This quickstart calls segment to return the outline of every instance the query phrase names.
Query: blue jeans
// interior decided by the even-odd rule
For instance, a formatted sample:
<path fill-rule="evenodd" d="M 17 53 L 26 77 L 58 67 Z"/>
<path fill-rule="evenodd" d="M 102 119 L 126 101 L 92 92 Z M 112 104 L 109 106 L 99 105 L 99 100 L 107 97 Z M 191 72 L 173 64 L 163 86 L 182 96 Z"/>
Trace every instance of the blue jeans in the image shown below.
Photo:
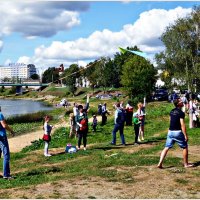
<path fill-rule="evenodd" d="M 7 138 L 5 135 L 4 137 L 0 137 L 0 147 L 3 154 L 3 176 L 5 177 L 9 177 L 10 175 L 10 152 Z"/>
<path fill-rule="evenodd" d="M 173 131 L 169 130 L 168 133 L 166 142 L 165 147 L 172 148 L 175 142 L 177 142 L 180 147 L 183 148 L 187 148 L 188 145 L 186 141 L 185 142 L 185 138 L 183 132 L 181 130 L 177 131 Z"/>
<path fill-rule="evenodd" d="M 125 140 L 123 131 L 124 127 L 124 124 L 115 124 L 114 128 L 112 133 L 113 137 L 112 143 L 115 144 L 116 144 L 116 134 L 119 129 L 120 135 L 120 136 L 122 144 L 125 144 Z"/>

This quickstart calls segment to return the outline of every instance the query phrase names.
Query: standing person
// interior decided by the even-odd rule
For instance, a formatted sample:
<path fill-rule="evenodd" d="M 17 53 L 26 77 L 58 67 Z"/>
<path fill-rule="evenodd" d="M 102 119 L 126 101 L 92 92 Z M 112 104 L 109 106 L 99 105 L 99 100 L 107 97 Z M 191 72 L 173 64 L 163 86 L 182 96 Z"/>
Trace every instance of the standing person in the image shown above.
<path fill-rule="evenodd" d="M 126 125 L 128 126 L 132 126 L 132 121 L 133 111 L 133 107 L 131 105 L 131 101 L 128 101 L 127 105 L 126 106 Z"/>
<path fill-rule="evenodd" d="M 141 121 L 140 126 L 139 134 L 138 141 L 141 142 L 139 141 L 144 140 L 144 118 L 145 116 L 143 104 L 140 102 L 140 104 L 139 102 L 137 106 L 138 106 L 137 114 L 138 112 L 139 120 Z"/>
<path fill-rule="evenodd" d="M 48 153 L 49 145 L 49 144 L 51 140 L 51 133 L 53 126 L 48 124 L 50 120 L 50 117 L 49 116 L 45 116 L 44 119 L 44 123 L 43 127 L 44 131 L 43 140 L 45 145 L 44 146 L 44 156 L 48 157 L 52 155 Z"/>
<path fill-rule="evenodd" d="M 69 118 L 70 130 L 69 137 L 71 138 L 73 134 L 74 134 L 76 138 L 76 124 L 75 120 L 74 113 L 70 113 Z"/>
<path fill-rule="evenodd" d="M 78 107 L 77 103 L 74 103 L 73 110 L 73 111 L 74 116 L 75 118 L 78 113 Z"/>
<path fill-rule="evenodd" d="M 138 140 L 140 125 L 141 122 L 138 118 L 138 113 L 137 112 L 133 114 L 133 120 L 135 135 L 135 143 L 133 144 L 138 145 L 139 144 Z"/>
<path fill-rule="evenodd" d="M 107 120 L 107 116 L 105 115 L 109 112 L 107 112 L 107 107 L 105 106 L 107 106 L 105 102 L 102 107 L 102 114 L 101 112 L 102 120 L 101 126 L 102 124 L 102 126 L 106 124 Z"/>
<path fill-rule="evenodd" d="M 187 167 L 192 167 L 193 165 L 188 163 L 188 146 L 187 141 L 188 143 L 188 138 L 186 130 L 186 126 L 184 121 L 185 115 L 181 109 L 183 107 L 183 103 L 180 98 L 174 100 L 174 104 L 175 108 L 171 110 L 170 115 L 170 124 L 166 142 L 165 147 L 161 153 L 160 160 L 157 166 L 158 168 L 162 168 L 162 165 L 163 161 L 167 154 L 169 149 L 173 147 L 174 143 L 177 142 L 181 149 L 182 148 L 183 150 L 183 161 L 184 167 L 189 168 Z"/>
<path fill-rule="evenodd" d="M 195 99 L 193 95 L 191 94 L 190 94 L 188 107 L 189 115 L 189 128 L 194 128 L 194 121 L 193 121 L 195 113 L 196 107 L 196 105 L 194 101 L 195 101 Z"/>
<path fill-rule="evenodd" d="M 8 141 L 6 131 L 7 129 L 14 137 L 14 132 L 11 127 L 7 124 L 3 115 L 1 111 L 1 106 L 0 109 L 0 149 L 3 154 L 3 178 L 6 179 L 12 179 L 12 176 L 10 174 L 10 153 Z"/>
<path fill-rule="evenodd" d="M 96 132 L 96 129 L 98 121 L 96 115 L 93 115 L 93 119 L 92 124 L 93 132 Z"/>
<path fill-rule="evenodd" d="M 119 102 L 118 104 L 117 102 L 116 107 L 114 122 L 115 123 L 114 128 L 112 134 L 113 138 L 112 136 L 112 140 L 111 145 L 116 145 L 116 134 L 119 129 L 120 134 L 120 138 L 121 138 L 122 145 L 126 145 L 124 135 L 124 129 L 125 115 L 124 110 L 121 108 Z"/>
<path fill-rule="evenodd" d="M 88 127 L 88 122 L 87 111 L 89 107 L 89 95 L 87 95 L 87 100 L 85 108 L 84 109 L 82 105 L 79 105 L 78 108 L 79 112 L 75 119 L 78 129 L 77 128 L 78 142 L 78 150 L 80 150 L 81 143 L 82 141 L 82 137 L 83 139 L 84 150 L 86 150 L 87 141 Z"/>

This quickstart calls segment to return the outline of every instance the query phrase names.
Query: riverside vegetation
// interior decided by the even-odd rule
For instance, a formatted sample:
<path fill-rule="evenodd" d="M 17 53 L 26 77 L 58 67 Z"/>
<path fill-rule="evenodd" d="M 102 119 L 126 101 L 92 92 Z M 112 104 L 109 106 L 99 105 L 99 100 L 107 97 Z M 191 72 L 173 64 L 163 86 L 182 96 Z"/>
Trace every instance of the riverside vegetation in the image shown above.
<path fill-rule="evenodd" d="M 76 138 L 68 138 L 69 129 L 64 127 L 58 128 L 52 136 L 52 140 L 50 144 L 50 151 L 54 155 L 51 157 L 43 157 L 43 140 L 33 141 L 32 145 L 25 147 L 20 153 L 11 153 L 11 171 L 15 179 L 10 181 L 0 179 L 1 188 L 0 193 L 1 198 L 104 198 L 200 198 L 200 184 L 199 180 L 200 174 L 199 168 L 200 158 L 199 152 L 200 136 L 200 132 L 198 128 L 194 129 L 188 129 L 189 141 L 189 160 L 195 164 L 195 168 L 185 169 L 182 165 L 182 152 L 177 145 L 171 150 L 164 163 L 165 169 L 161 170 L 156 168 L 161 151 L 164 145 L 169 124 L 169 112 L 173 107 L 172 103 L 164 102 L 152 102 L 147 104 L 147 111 L 145 130 L 145 141 L 139 146 L 133 146 L 134 136 L 133 127 L 129 127 L 125 126 L 125 135 L 127 146 L 121 146 L 120 143 L 119 133 L 117 136 L 117 145 L 113 146 L 109 145 L 112 136 L 113 122 L 113 114 L 114 110 L 112 106 L 118 99 L 106 101 L 112 114 L 108 116 L 108 122 L 105 127 L 98 125 L 97 132 L 93 134 L 91 126 L 88 137 L 88 147 L 87 151 L 82 151 L 72 154 L 64 153 L 67 142 L 76 145 Z M 29 123 L 22 124 L 19 116 L 18 123 L 11 126 L 19 133 L 26 133 L 33 129 L 41 128 L 43 113 L 38 113 L 30 118 Z M 59 108 L 48 112 L 53 118 L 53 124 L 58 123 L 63 116 L 68 123 L 68 115 L 72 110 L 72 105 L 67 111 L 63 108 Z M 97 106 L 100 100 L 90 98 L 90 103 L 89 118 L 97 111 Z M 85 103 L 84 94 L 71 99 L 71 102 L 78 101 L 81 103 Z M 8 119 L 11 124 L 16 120 Z M 188 117 L 186 117 L 186 122 L 188 125 Z M 123 96 L 121 100 L 127 100 Z M 2 167 L 2 158 L 0 164 Z"/>

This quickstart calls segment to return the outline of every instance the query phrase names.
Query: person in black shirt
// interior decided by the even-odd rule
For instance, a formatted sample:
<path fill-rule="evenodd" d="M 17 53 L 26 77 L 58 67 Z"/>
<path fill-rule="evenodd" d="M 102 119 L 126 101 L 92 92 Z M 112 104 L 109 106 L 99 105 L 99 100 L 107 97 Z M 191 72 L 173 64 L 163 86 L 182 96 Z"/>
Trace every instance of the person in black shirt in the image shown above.
<path fill-rule="evenodd" d="M 159 168 L 163 168 L 162 165 L 163 162 L 165 157 L 166 156 L 169 149 L 173 147 L 174 143 L 177 142 L 179 146 L 183 149 L 183 159 L 184 167 L 189 168 L 187 167 L 192 167 L 193 165 L 188 163 L 188 146 L 187 141 L 188 143 L 188 137 L 186 132 L 186 128 L 184 120 L 185 116 L 181 109 L 183 107 L 183 103 L 180 98 L 179 99 L 175 99 L 173 102 L 175 106 L 175 108 L 171 110 L 170 115 L 170 125 L 168 133 L 166 142 L 165 147 L 161 153 L 160 160 L 157 166 Z"/>

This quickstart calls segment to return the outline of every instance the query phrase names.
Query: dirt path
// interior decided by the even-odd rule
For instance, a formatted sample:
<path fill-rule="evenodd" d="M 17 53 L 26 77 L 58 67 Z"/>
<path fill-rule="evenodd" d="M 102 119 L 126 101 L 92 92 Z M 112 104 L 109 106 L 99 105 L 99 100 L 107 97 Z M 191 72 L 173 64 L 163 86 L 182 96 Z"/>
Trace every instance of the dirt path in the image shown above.
<path fill-rule="evenodd" d="M 11 138 L 8 139 L 9 142 L 10 152 L 20 152 L 23 148 L 32 144 L 31 142 L 37 140 L 42 139 L 43 133 L 44 133 L 41 126 L 41 129 L 36 131 L 32 132 L 22 135 Z M 54 129 L 52 131 L 52 135 L 55 131 L 55 130 L 61 127 L 65 127 L 66 126 L 66 122 L 62 120 L 59 124 L 56 124 Z M 99 116 L 97 116 L 97 118 L 99 122 L 101 121 L 101 117 Z M 92 122 L 92 118 L 91 119 L 90 117 L 89 122 Z M 68 123 L 67 125 L 69 126 Z"/>

